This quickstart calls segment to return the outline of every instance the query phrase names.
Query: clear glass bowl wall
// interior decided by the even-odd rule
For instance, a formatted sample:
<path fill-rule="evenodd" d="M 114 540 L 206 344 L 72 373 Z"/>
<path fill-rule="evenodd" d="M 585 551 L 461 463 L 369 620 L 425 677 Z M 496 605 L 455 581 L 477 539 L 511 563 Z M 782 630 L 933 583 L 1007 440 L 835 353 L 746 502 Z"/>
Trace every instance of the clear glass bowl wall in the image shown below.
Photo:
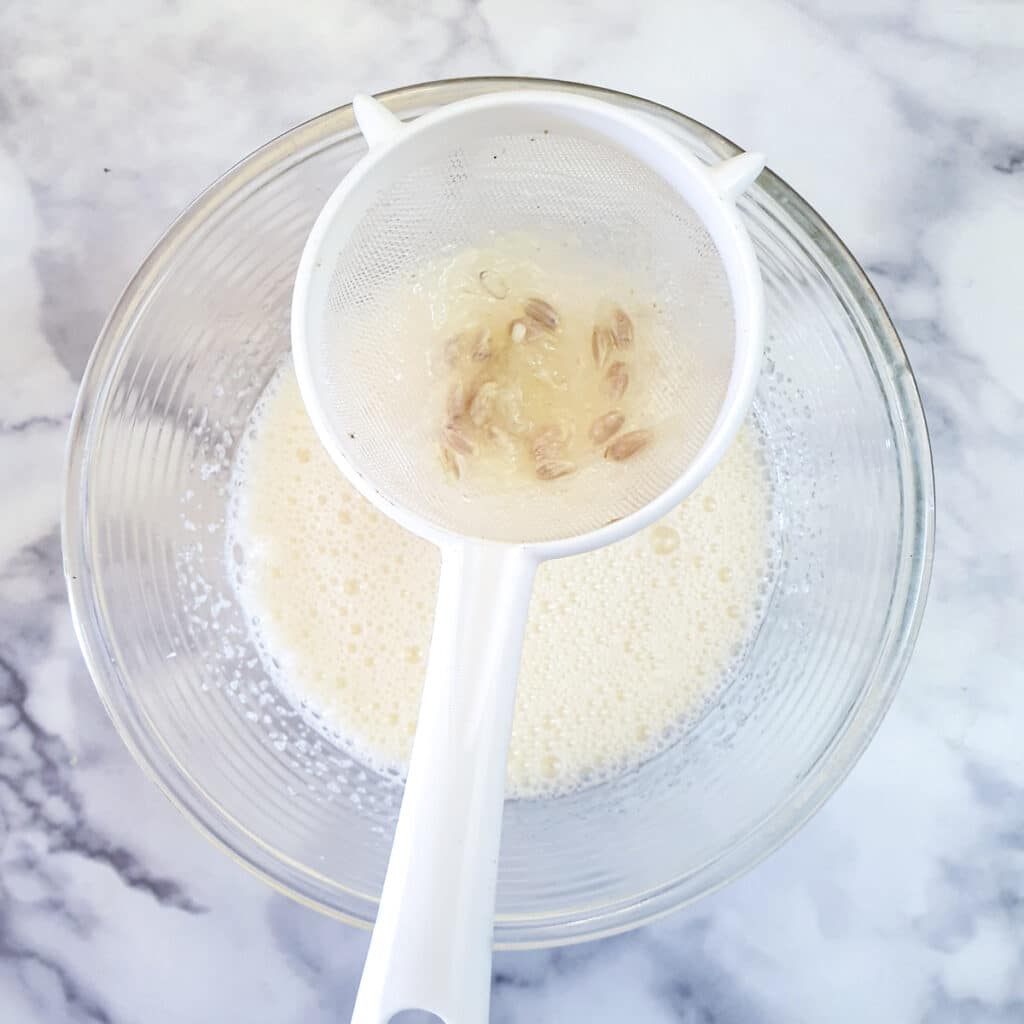
<path fill-rule="evenodd" d="M 356 923 L 372 923 L 401 792 L 400 782 L 367 770 L 310 727 L 265 675 L 230 583 L 223 528 L 232 459 L 255 401 L 289 347 L 289 303 L 298 254 L 324 200 L 364 149 L 347 106 L 302 125 L 246 159 L 207 191 L 175 224 L 140 270 L 107 323 L 86 374 L 72 432 L 65 517 L 66 566 L 76 626 L 97 687 L 127 744 L 172 800 L 206 834 L 274 885 L 313 906 Z M 629 928 L 714 889 L 761 858 L 810 816 L 850 768 L 878 724 L 907 661 L 919 620 L 931 562 L 932 471 L 923 417 L 906 358 L 884 311 L 858 266 L 820 218 L 782 182 L 767 172 L 741 205 L 765 275 L 769 329 L 767 357 L 754 408 L 767 439 L 776 496 L 777 572 L 762 626 L 743 666 L 723 697 L 680 743 L 628 776 L 563 799 L 507 802 L 498 891 L 496 944 L 519 947 L 576 940 Z M 677 113 L 634 98 L 559 84 L 645 112 L 708 162 L 736 152 L 730 142 Z M 551 83 L 470 79 L 393 92 L 387 101 L 404 117 L 483 91 Z"/>

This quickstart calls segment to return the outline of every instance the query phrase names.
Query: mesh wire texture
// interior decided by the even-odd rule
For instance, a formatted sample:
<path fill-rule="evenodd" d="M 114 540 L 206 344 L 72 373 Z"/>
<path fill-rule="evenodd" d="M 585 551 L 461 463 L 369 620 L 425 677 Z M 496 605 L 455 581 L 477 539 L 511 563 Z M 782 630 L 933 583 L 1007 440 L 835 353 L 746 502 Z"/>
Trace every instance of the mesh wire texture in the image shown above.
<path fill-rule="evenodd" d="M 695 212 L 657 173 L 613 144 L 558 132 L 485 136 L 433 154 L 413 169 L 374 178 L 356 223 L 321 258 L 333 262 L 326 306 L 312 323 L 311 368 L 325 388 L 327 421 L 354 469 L 384 498 L 452 533 L 506 542 L 538 542 L 578 536 L 641 509 L 678 479 L 703 446 L 725 399 L 733 360 L 735 332 L 728 280 L 715 246 Z M 626 463 L 600 462 L 569 477 L 503 494 L 468 490 L 443 478 L 436 456 L 437 426 L 425 412 L 429 407 L 426 378 L 403 360 L 397 341 L 407 329 L 397 297 L 421 265 L 504 232 L 571 238 L 593 258 L 627 268 L 657 297 L 663 328 L 653 354 L 658 368 L 647 411 L 656 443 Z"/>

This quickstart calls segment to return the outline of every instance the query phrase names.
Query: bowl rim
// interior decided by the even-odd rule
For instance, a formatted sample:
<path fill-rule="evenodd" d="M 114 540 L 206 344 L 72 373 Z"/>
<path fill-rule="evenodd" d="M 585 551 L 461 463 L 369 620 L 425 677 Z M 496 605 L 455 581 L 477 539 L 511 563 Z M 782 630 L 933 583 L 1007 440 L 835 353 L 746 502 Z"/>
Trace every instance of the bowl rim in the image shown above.
<path fill-rule="evenodd" d="M 495 922 L 495 947 L 524 949 L 580 942 L 631 930 L 713 893 L 758 864 L 808 822 L 851 771 L 881 723 L 907 667 L 923 617 L 933 563 L 935 503 L 932 452 L 920 394 L 900 338 L 867 274 L 823 217 L 779 177 L 766 168 L 758 183 L 812 239 L 850 294 L 878 352 L 867 352 L 888 377 L 887 401 L 906 439 L 901 476 L 905 494 L 913 498 L 903 510 L 904 538 L 911 540 L 897 582 L 903 595 L 902 612 L 875 662 L 874 673 L 836 738 L 783 803 L 717 858 L 655 888 L 610 903 L 535 915 L 500 915 Z M 305 156 L 334 143 L 340 132 L 357 131 L 350 103 L 318 115 L 277 136 L 235 164 L 205 189 L 177 218 L 150 251 L 124 289 L 104 324 L 84 370 L 71 421 L 65 457 L 61 531 L 63 567 L 74 629 L 89 673 L 118 734 L 136 761 L 171 803 L 204 837 L 273 888 L 300 903 L 360 927 L 371 927 L 377 900 L 351 891 L 287 858 L 232 817 L 209 796 L 181 763 L 159 764 L 146 748 L 148 723 L 128 704 L 118 704 L 119 681 L 89 584 L 94 574 L 88 559 L 88 462 L 97 411 L 103 409 L 114 380 L 109 372 L 130 340 L 130 327 L 150 299 L 152 285 L 211 214 L 249 182 L 270 169 L 287 167 L 289 154 Z M 722 160 L 742 152 L 738 146 L 706 125 L 667 106 L 631 94 L 580 83 L 548 79 L 483 76 L 421 82 L 382 93 L 377 97 L 399 114 L 414 115 L 422 106 L 443 103 L 466 92 L 527 88 L 560 88 L 630 106 L 682 126 Z M 363 902 L 367 913 L 361 916 L 320 901 L 299 883 L 314 879 Z M 711 868 L 722 873 L 718 879 L 694 890 L 692 882 Z M 185 780 L 184 790 L 174 784 L 175 773 Z"/>

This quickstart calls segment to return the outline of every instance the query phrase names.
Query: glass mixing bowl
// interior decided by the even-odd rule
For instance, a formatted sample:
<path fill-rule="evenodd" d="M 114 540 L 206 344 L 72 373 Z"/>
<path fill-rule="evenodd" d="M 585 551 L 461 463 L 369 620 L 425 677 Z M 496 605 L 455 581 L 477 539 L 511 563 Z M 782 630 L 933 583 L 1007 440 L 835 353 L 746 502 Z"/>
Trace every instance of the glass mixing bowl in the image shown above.
<path fill-rule="evenodd" d="M 365 149 L 347 106 L 298 127 L 251 155 L 205 192 L 167 233 L 133 279 L 107 322 L 87 368 L 71 430 L 64 521 L 65 568 L 78 636 L 98 691 L 131 752 L 187 818 L 246 866 L 292 897 L 358 925 L 372 924 L 401 793 L 401 781 L 369 771 L 316 731 L 266 676 L 232 588 L 224 532 L 232 459 L 255 401 L 289 346 L 289 302 L 299 252 L 321 204 Z M 740 203 L 765 275 L 769 334 L 755 412 L 766 434 L 776 497 L 777 569 L 763 622 L 740 670 L 720 699 L 680 741 L 636 771 L 568 797 L 506 802 L 497 900 L 496 945 L 522 947 L 575 941 L 631 928 L 713 890 L 757 862 L 807 820 L 851 768 L 878 725 L 905 668 L 921 617 L 931 562 L 933 507 L 930 453 L 922 410 L 907 359 L 889 319 L 861 269 L 822 219 L 781 180 L 767 172 Z M 492 89 L 553 87 L 595 96 L 645 114 L 708 162 L 735 155 L 731 142 L 678 113 L 630 96 L 551 82 L 482 79 L 433 83 L 392 92 L 384 100 L 403 118 Z"/>

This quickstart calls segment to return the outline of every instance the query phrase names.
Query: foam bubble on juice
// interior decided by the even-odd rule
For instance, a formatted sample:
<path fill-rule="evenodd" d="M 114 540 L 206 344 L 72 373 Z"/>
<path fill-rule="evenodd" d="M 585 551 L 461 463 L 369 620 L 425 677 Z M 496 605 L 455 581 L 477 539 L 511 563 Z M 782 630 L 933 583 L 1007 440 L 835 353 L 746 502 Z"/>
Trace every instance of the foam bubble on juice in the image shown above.
<path fill-rule="evenodd" d="M 508 795 L 517 798 L 563 793 L 634 767 L 676 740 L 719 693 L 759 624 L 764 580 L 770 569 L 770 493 L 762 452 L 754 429 L 747 425 L 714 472 L 691 497 L 656 524 L 608 548 L 540 566 L 528 617 L 508 766 Z M 260 401 L 236 466 L 237 496 L 229 527 L 228 549 L 245 552 L 238 590 L 266 662 L 281 684 L 360 761 L 380 771 L 402 770 L 409 759 L 431 633 L 439 568 L 438 549 L 396 525 L 353 490 L 321 446 L 305 411 L 291 366 L 285 365 Z"/>

